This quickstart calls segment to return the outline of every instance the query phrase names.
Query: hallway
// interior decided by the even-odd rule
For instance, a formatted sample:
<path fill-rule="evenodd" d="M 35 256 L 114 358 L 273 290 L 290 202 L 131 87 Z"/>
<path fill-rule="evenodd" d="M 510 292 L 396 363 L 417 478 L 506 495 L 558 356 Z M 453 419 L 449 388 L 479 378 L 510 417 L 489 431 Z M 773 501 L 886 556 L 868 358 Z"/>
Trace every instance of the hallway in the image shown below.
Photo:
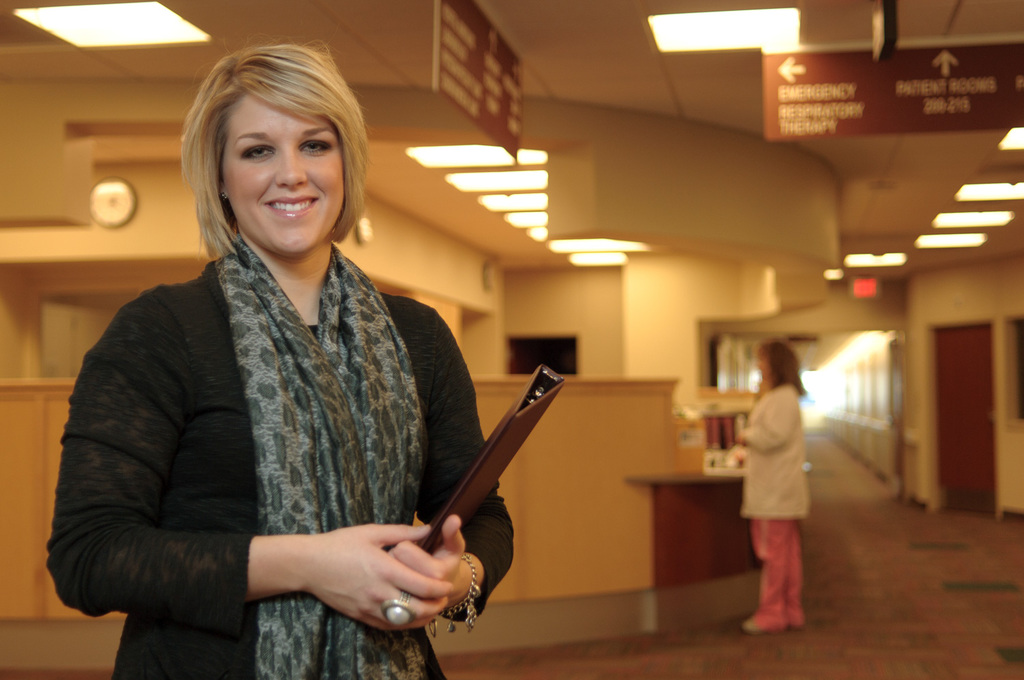
<path fill-rule="evenodd" d="M 606 680 L 618 678 L 716 678 L 742 680 L 968 679 L 994 680 L 1024 677 L 1024 518 L 1012 515 L 1000 522 L 988 515 L 948 512 L 934 514 L 891 500 L 886 487 L 869 470 L 825 438 L 808 438 L 812 508 L 804 529 L 806 629 L 781 635 L 749 637 L 739 632 L 740 621 L 703 630 L 600 641 L 542 649 L 461 655 L 441 659 L 449 680 Z"/>

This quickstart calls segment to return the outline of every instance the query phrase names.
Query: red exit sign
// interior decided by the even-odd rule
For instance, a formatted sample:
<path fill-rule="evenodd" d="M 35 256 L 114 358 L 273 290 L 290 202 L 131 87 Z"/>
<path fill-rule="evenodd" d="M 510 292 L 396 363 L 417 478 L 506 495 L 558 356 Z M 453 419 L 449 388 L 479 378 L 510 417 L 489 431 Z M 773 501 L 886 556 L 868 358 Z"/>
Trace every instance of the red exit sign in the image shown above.
<path fill-rule="evenodd" d="M 874 298 L 878 296 L 879 292 L 879 287 L 878 280 L 873 277 L 858 277 L 851 280 L 851 290 L 854 298 Z"/>

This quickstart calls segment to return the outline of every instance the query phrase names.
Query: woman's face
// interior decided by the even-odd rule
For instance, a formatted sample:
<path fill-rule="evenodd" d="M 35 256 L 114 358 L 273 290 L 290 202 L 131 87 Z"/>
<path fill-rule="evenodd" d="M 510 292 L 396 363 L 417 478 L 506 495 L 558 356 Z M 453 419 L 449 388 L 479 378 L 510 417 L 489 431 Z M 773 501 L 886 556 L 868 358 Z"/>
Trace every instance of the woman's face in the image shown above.
<path fill-rule="evenodd" d="M 229 115 L 226 128 L 226 140 L 221 166 L 221 190 L 227 195 L 242 237 L 273 271 L 275 264 L 288 265 L 324 257 L 330 250 L 331 234 L 342 208 L 344 199 L 343 168 L 340 141 L 333 127 L 326 119 L 299 115 L 272 106 L 257 97 L 245 96 Z"/>

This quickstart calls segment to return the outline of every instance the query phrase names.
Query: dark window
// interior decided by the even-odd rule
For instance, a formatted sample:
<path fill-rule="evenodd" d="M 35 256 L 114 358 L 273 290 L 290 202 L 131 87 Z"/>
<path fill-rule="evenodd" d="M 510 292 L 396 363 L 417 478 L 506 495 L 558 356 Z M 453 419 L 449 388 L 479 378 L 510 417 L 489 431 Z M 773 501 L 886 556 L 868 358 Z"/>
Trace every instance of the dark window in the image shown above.
<path fill-rule="evenodd" d="M 568 338 L 514 338 L 509 340 L 509 374 L 532 374 L 539 364 L 545 364 L 556 372 L 565 375 L 577 374 L 577 363 L 576 340 L 573 336 Z"/>

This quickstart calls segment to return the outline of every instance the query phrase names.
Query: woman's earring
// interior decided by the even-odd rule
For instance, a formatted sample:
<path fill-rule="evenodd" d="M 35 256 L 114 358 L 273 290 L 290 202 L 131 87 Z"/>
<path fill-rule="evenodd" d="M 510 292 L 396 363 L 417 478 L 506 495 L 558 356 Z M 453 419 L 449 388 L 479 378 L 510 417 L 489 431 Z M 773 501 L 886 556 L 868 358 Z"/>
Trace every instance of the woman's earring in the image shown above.
<path fill-rule="evenodd" d="M 227 201 L 228 199 L 228 197 L 226 193 L 225 192 L 221 192 L 220 195 L 221 200 L 223 201 Z"/>

